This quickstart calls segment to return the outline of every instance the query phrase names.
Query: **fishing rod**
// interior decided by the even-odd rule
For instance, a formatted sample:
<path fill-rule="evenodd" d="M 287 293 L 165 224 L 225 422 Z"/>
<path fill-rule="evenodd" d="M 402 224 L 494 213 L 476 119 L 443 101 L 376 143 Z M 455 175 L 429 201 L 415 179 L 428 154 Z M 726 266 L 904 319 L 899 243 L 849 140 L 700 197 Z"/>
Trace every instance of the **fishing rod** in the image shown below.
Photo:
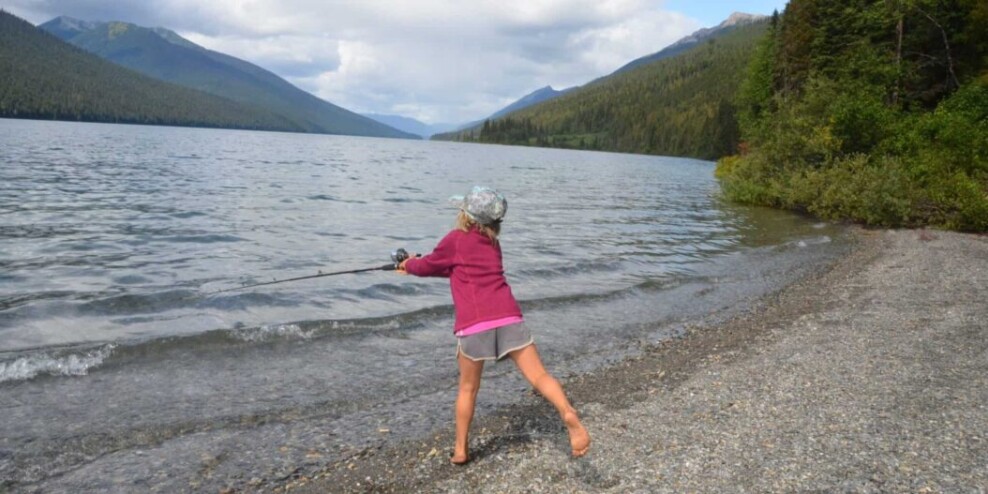
<path fill-rule="evenodd" d="M 410 257 L 408 252 L 402 248 L 392 252 L 391 256 L 392 262 L 381 266 L 341 271 L 326 273 L 319 272 L 318 274 L 252 284 L 248 284 L 236 287 L 219 290 L 207 293 L 206 295 L 210 295 L 262 286 L 284 283 L 316 278 L 348 274 L 353 274 L 374 271 L 386 271 L 397 270 L 402 262 Z M 421 255 L 416 256 L 421 258 Z"/>

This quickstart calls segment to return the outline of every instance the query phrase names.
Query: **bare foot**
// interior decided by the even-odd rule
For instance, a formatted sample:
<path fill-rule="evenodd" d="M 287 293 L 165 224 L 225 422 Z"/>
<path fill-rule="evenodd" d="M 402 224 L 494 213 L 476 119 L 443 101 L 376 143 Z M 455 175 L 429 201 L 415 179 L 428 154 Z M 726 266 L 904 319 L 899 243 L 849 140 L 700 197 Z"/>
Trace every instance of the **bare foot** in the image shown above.
<path fill-rule="evenodd" d="M 591 442 L 589 433 L 582 425 L 575 410 L 571 410 L 563 416 L 563 420 L 568 430 L 571 442 L 572 456 L 575 458 L 584 456 L 588 452 Z"/>
<path fill-rule="evenodd" d="M 453 465 L 464 465 L 469 462 L 469 456 L 466 451 L 462 452 L 454 452 L 454 453 L 450 460 Z"/>

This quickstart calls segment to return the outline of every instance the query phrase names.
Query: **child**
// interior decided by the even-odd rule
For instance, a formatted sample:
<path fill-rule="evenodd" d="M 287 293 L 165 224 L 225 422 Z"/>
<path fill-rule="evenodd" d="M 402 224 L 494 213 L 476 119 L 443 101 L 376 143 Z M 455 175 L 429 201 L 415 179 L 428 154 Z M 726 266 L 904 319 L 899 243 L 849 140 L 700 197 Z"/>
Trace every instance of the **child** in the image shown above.
<path fill-rule="evenodd" d="M 528 329 L 524 325 L 521 311 L 504 276 L 498 236 L 507 205 L 503 196 L 493 189 L 477 186 L 466 196 L 453 198 L 460 209 L 454 229 L 442 239 L 432 253 L 420 258 L 411 257 L 399 265 L 398 272 L 421 276 L 449 277 L 455 312 L 454 333 L 458 341 L 459 389 L 455 409 L 456 427 L 454 453 L 450 462 L 459 465 L 469 462 L 468 435 L 485 361 L 510 357 L 530 384 L 555 406 L 568 431 L 574 458 L 582 456 L 589 450 L 590 438 L 557 380 L 545 370 Z"/>

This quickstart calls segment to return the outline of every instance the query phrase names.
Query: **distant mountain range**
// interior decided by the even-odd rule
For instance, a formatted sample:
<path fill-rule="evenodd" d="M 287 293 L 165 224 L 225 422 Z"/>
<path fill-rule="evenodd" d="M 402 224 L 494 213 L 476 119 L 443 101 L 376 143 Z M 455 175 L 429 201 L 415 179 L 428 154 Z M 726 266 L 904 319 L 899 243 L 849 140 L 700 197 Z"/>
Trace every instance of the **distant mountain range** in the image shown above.
<path fill-rule="evenodd" d="M 364 114 L 369 117 L 398 129 L 428 138 L 436 134 L 439 139 L 444 139 L 461 131 L 479 128 L 486 120 L 494 120 L 537 104 L 557 98 L 579 88 L 575 87 L 560 90 L 556 90 L 549 85 L 528 94 L 485 118 L 461 124 L 447 124 L 431 125 L 406 117 L 391 115 Z M 655 53 L 633 60 L 612 73 L 612 75 L 680 54 L 707 40 L 721 36 L 738 27 L 747 25 L 765 19 L 765 16 L 735 12 L 717 26 L 710 28 L 703 28 L 683 38 Z"/>
<path fill-rule="evenodd" d="M 482 124 L 484 119 L 458 124 L 427 124 L 415 119 L 396 115 L 374 114 L 363 114 L 363 115 L 400 130 L 421 136 L 427 139 L 436 134 L 465 129 Z M 574 88 L 557 91 L 550 86 L 546 86 L 524 96 L 518 100 L 490 115 L 487 119 L 493 119 L 544 101 L 560 96 Z"/>
<path fill-rule="evenodd" d="M 550 86 L 546 86 L 530 93 L 483 119 L 473 121 L 458 125 L 451 129 L 446 129 L 454 132 L 479 127 L 484 121 L 496 119 L 514 112 L 542 102 L 547 101 L 562 95 L 577 88 L 570 88 L 558 91 Z"/>
<path fill-rule="evenodd" d="M 609 75 L 593 80 L 585 85 L 557 91 L 550 86 L 544 87 L 529 94 L 486 118 L 461 125 L 451 132 L 436 135 L 436 139 L 458 139 L 462 137 L 461 131 L 470 131 L 476 133 L 485 121 L 492 121 L 537 104 L 549 101 L 584 87 L 604 81 L 610 77 L 639 67 L 681 54 L 703 42 L 722 36 L 739 27 L 748 25 L 768 18 L 765 16 L 735 12 L 717 26 L 710 28 L 703 28 L 677 41 L 657 52 L 634 60 L 621 67 Z"/>
<path fill-rule="evenodd" d="M 294 86 L 271 72 L 248 62 L 201 47 L 165 28 L 148 28 L 124 22 L 90 22 L 63 16 L 38 26 L 55 36 L 84 50 L 150 77 L 201 91 L 262 109 L 286 120 L 294 127 L 303 132 L 384 137 L 419 138 L 320 99 Z"/>
<path fill-rule="evenodd" d="M 449 131 L 458 128 L 459 124 L 427 124 L 413 118 L 396 115 L 366 113 L 362 115 L 404 132 L 417 135 L 427 139 L 434 134 Z"/>
<path fill-rule="evenodd" d="M 682 139 L 672 146 L 656 144 L 669 138 L 665 134 L 643 140 L 642 131 L 653 134 L 666 123 L 651 120 L 675 106 L 696 117 L 689 124 L 715 119 L 718 123 L 707 125 L 706 133 L 719 126 L 723 134 L 731 109 L 732 86 L 710 81 L 708 73 L 733 79 L 738 62 L 723 58 L 732 54 L 744 59 L 750 51 L 746 41 L 734 41 L 725 49 L 716 50 L 713 42 L 752 24 L 762 24 L 763 16 L 736 13 L 717 26 L 700 30 L 655 53 L 630 62 L 613 73 L 580 87 L 558 91 L 549 86 L 540 88 L 479 121 L 457 126 L 450 124 L 431 125 L 406 117 L 378 114 L 359 115 L 315 97 L 262 68 L 245 61 L 204 48 L 165 28 L 148 28 L 124 22 L 94 22 L 60 16 L 36 28 L 0 10 L 4 27 L 0 56 L 0 116 L 228 127 L 388 137 L 421 138 L 454 128 L 454 132 L 435 136 L 440 139 L 473 140 L 601 149 L 631 150 L 646 141 L 644 152 L 669 152 L 708 157 L 720 151 L 683 145 Z M 643 79 L 638 70 L 703 48 L 706 52 L 679 64 L 676 75 L 662 69 Z M 655 77 L 703 87 L 694 95 L 664 87 Z M 664 106 L 650 110 L 635 100 L 636 95 Z M 659 94 L 676 93 L 678 101 L 654 101 Z M 488 128 L 486 124 L 514 118 L 524 118 Z M 694 109 L 681 107 L 684 100 L 694 100 Z M 622 117 L 644 118 L 642 122 L 623 122 Z M 83 51 L 69 49 L 57 40 L 68 42 Z M 699 93 L 712 97 L 710 101 L 695 100 Z M 629 81 L 637 81 L 638 93 L 628 87 Z M 42 29 L 53 36 L 39 36 Z M 632 139 L 620 132 L 634 132 Z M 89 52 L 113 64 L 91 57 Z"/>
<path fill-rule="evenodd" d="M 236 102 L 210 94 L 145 76 L 74 47 L 39 29 L 26 21 L 0 10 L 0 117 L 187 126 L 293 131 L 303 130 L 285 118 L 253 105 Z"/>
<path fill-rule="evenodd" d="M 462 130 L 436 135 L 432 139 L 616 151 L 637 153 L 714 158 L 735 152 L 739 136 L 733 101 L 757 42 L 764 34 L 768 23 L 766 17 L 735 14 L 717 27 L 699 31 L 659 52 L 632 62 L 621 69 L 565 93 Z"/>

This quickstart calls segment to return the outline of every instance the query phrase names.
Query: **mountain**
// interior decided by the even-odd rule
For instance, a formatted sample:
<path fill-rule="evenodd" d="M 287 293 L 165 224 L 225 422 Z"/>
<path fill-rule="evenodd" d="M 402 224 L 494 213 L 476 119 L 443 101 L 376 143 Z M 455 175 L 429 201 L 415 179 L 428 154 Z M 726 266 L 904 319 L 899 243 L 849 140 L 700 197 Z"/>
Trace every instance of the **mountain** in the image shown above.
<path fill-rule="evenodd" d="M 725 21 L 712 28 L 703 28 L 677 41 L 658 52 L 633 60 L 613 73 L 619 73 L 682 53 L 709 39 L 721 36 L 738 27 L 748 25 L 766 19 L 767 16 L 735 12 L 730 15 Z"/>
<path fill-rule="evenodd" d="M 434 134 L 449 131 L 458 128 L 458 124 L 448 124 L 444 123 L 436 124 L 428 124 L 412 118 L 397 115 L 377 114 L 370 113 L 362 115 L 392 127 L 408 133 L 417 135 L 427 139 Z"/>
<path fill-rule="evenodd" d="M 427 139 L 434 135 L 453 131 L 457 131 L 481 125 L 484 120 L 478 120 L 461 124 L 427 124 L 411 118 L 394 115 L 372 114 L 362 114 L 367 117 L 408 133 L 415 134 Z M 546 86 L 524 96 L 518 100 L 490 115 L 487 119 L 494 119 L 512 112 L 517 111 L 538 103 L 549 100 L 564 94 L 574 88 L 557 91 L 550 86 Z"/>
<path fill-rule="evenodd" d="M 558 91 L 549 86 L 545 86 L 523 97 L 491 115 L 488 119 L 495 119 L 508 114 L 557 97 L 565 94 L 575 88 L 570 88 Z"/>
<path fill-rule="evenodd" d="M 211 127 L 293 131 L 301 130 L 293 122 L 253 105 L 239 103 L 199 91 L 153 79 L 104 60 L 70 45 L 17 17 L 0 10 L 0 117 Z"/>
<path fill-rule="evenodd" d="M 322 100 L 294 86 L 271 72 L 248 62 L 201 47 L 164 28 L 147 28 L 124 22 L 89 22 L 62 16 L 43 24 L 39 27 L 76 46 L 110 61 L 157 79 L 199 90 L 239 102 L 254 105 L 282 117 L 304 132 L 385 137 L 416 137 Z"/>
<path fill-rule="evenodd" d="M 90 30 L 96 28 L 99 23 L 64 17 L 56 18 L 57 22 L 55 20 L 48 22 L 49 26 L 40 26 L 46 31 L 63 40 L 71 37 L 81 32 Z"/>
<path fill-rule="evenodd" d="M 636 153 L 714 158 L 733 153 L 739 140 L 734 101 L 749 60 L 769 21 L 761 20 L 722 31 L 672 56 L 613 73 L 559 96 L 462 131 L 437 135 L 434 139 L 603 150 Z"/>
<path fill-rule="evenodd" d="M 508 114 L 512 112 L 517 111 L 541 102 L 550 100 L 563 94 L 577 88 L 570 88 L 559 91 L 557 91 L 550 86 L 546 86 L 530 93 L 483 119 L 472 121 L 454 126 L 450 129 L 440 132 L 444 133 L 457 132 L 474 128 L 478 128 L 487 120 L 495 119 Z"/>

